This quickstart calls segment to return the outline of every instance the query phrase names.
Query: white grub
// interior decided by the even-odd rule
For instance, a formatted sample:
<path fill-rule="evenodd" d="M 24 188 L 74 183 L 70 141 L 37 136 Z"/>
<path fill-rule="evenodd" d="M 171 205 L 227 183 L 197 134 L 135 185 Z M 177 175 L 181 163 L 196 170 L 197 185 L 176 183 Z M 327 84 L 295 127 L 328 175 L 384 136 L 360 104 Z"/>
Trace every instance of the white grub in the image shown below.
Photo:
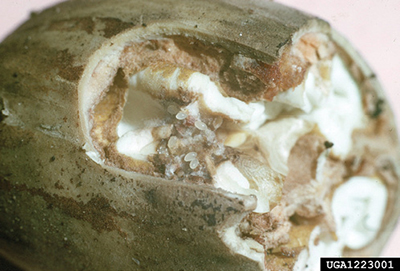
<path fill-rule="evenodd" d="M 195 127 L 200 130 L 205 130 L 207 129 L 207 125 L 201 121 L 199 120 L 198 119 L 195 123 Z"/>
<path fill-rule="evenodd" d="M 178 138 L 175 136 L 171 136 L 169 140 L 168 141 L 167 145 L 169 149 L 175 149 L 177 147 L 178 143 Z"/>
<path fill-rule="evenodd" d="M 199 160 L 196 158 L 194 158 L 190 163 L 189 165 L 191 169 L 195 169 L 199 164 Z"/>
<path fill-rule="evenodd" d="M 223 122 L 223 118 L 220 116 L 216 117 L 213 121 L 213 123 L 212 123 L 214 128 L 217 129 L 221 126 Z"/>
<path fill-rule="evenodd" d="M 184 112 L 180 112 L 176 115 L 176 119 L 181 120 L 183 120 L 187 118 L 187 114 L 184 113 Z"/>
<path fill-rule="evenodd" d="M 171 115 L 175 115 L 180 112 L 180 110 L 178 106 L 171 104 L 173 105 L 169 105 L 167 108 L 167 110 Z"/>
<path fill-rule="evenodd" d="M 197 157 L 197 153 L 195 152 L 189 152 L 189 154 L 188 152 L 184 158 L 184 161 L 188 162 L 193 160 Z"/>

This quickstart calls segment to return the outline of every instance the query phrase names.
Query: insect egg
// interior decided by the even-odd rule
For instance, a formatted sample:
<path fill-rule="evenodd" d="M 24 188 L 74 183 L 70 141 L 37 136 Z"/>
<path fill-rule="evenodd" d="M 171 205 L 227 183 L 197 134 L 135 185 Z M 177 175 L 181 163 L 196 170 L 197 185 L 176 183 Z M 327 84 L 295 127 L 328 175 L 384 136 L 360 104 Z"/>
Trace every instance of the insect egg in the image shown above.
<path fill-rule="evenodd" d="M 184 161 L 188 162 L 193 160 L 197 157 L 197 153 L 195 152 L 189 152 L 189 154 L 188 152 L 184 158 Z"/>
<path fill-rule="evenodd" d="M 183 112 L 179 112 L 176 116 L 177 119 L 179 120 L 183 120 L 187 118 L 187 115 Z"/>
<path fill-rule="evenodd" d="M 199 164 L 199 160 L 196 158 L 194 158 L 190 163 L 190 165 L 189 165 L 191 169 L 195 169 Z"/>
<path fill-rule="evenodd" d="M 201 121 L 199 120 L 195 122 L 195 127 L 199 129 L 199 130 L 203 130 L 207 129 L 207 125 Z"/>

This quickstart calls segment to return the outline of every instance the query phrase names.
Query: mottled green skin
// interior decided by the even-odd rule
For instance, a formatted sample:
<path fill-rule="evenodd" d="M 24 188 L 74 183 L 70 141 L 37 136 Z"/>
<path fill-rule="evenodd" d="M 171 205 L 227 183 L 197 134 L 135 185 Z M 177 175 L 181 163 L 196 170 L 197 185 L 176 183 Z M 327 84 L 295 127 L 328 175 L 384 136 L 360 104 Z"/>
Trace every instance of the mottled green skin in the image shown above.
<path fill-rule="evenodd" d="M 208 187 L 174 182 L 103 167 L 90 159 L 82 148 L 85 144 L 78 111 L 78 85 L 89 59 L 103 44 L 121 33 L 166 24 L 168 33 L 183 34 L 216 43 L 233 51 L 271 63 L 278 60 L 284 47 L 289 45 L 294 34 L 314 24 L 319 25 L 319 31 L 330 32 L 327 24 L 313 17 L 268 1 L 247 1 L 121 0 L 69 1 L 35 15 L 0 44 L 0 106 L 4 110 L 0 125 L 0 253 L 26 270 L 260 270 L 257 262 L 232 253 L 221 241 L 218 231 L 238 222 L 256 206 L 254 197 L 234 195 Z"/>

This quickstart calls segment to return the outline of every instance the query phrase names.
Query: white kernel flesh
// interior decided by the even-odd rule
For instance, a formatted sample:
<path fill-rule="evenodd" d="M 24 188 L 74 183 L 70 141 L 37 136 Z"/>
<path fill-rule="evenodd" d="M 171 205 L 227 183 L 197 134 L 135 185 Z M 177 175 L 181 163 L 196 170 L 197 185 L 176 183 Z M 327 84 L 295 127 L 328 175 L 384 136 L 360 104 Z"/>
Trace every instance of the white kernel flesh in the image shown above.
<path fill-rule="evenodd" d="M 195 158 L 190 162 L 190 164 L 189 165 L 191 169 L 195 169 L 199 164 L 199 160 Z"/>
<path fill-rule="evenodd" d="M 118 152 L 128 156 L 143 160 L 146 158 L 141 156 L 141 152 L 143 148 L 145 153 L 155 153 L 155 146 L 153 145 L 154 139 L 151 132 L 151 129 L 143 129 L 141 130 L 132 131 L 128 132 L 118 139 L 116 145 Z"/>
<path fill-rule="evenodd" d="M 386 188 L 380 179 L 371 177 L 357 176 L 353 176 L 346 182 L 340 185 L 335 191 L 333 195 L 331 208 L 336 223 L 336 234 L 340 240 L 348 247 L 355 250 L 360 249 L 364 247 L 374 240 L 380 229 L 388 199 L 388 193 Z"/>
<path fill-rule="evenodd" d="M 201 121 L 199 120 L 195 122 L 195 127 L 200 130 L 205 130 L 207 129 L 207 125 Z"/>
<path fill-rule="evenodd" d="M 186 154 L 184 158 L 184 161 L 188 162 L 193 160 L 197 157 L 197 153 L 195 152 L 190 152 Z"/>
<path fill-rule="evenodd" d="M 184 112 L 180 112 L 176 115 L 176 119 L 181 120 L 183 120 L 187 118 L 187 116 Z"/>

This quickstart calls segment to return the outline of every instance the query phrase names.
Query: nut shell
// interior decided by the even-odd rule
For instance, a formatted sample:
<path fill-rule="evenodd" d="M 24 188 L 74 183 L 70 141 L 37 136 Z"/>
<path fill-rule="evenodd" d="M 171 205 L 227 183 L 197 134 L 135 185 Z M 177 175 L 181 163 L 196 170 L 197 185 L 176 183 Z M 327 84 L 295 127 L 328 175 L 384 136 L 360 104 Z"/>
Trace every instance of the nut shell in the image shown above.
<path fill-rule="evenodd" d="M 286 48 L 307 31 L 316 31 L 329 34 L 350 58 L 360 73 L 364 92 L 372 92 L 384 99 L 381 87 L 372 72 L 351 46 L 324 21 L 290 8 L 268 1 L 245 1 L 123 0 L 118 1 L 99 0 L 95 1 L 67 1 L 33 16 L 0 44 L 0 108 L 2 112 L 0 127 L 0 253 L 26 270 L 205 270 L 263 270 L 259 263 L 240 255 L 233 254 L 220 238 L 220 231 L 239 222 L 256 207 L 255 197 L 227 193 L 211 187 L 177 182 L 126 171 L 97 163 L 88 157 L 84 149 L 88 142 L 88 134 L 84 125 L 85 112 L 80 109 L 82 81 L 100 50 L 127 36 L 145 38 L 160 34 L 188 36 L 270 64 L 278 62 Z M 375 242 L 361 251 L 356 251 L 356 255 L 376 255 L 382 248 L 395 224 L 400 211 L 398 207 L 399 192 L 398 183 L 393 183 L 384 227 Z M 388 127 L 395 127 L 390 110 L 384 110 L 389 121 Z M 392 142 L 397 142 L 395 130 L 390 134 Z"/>

